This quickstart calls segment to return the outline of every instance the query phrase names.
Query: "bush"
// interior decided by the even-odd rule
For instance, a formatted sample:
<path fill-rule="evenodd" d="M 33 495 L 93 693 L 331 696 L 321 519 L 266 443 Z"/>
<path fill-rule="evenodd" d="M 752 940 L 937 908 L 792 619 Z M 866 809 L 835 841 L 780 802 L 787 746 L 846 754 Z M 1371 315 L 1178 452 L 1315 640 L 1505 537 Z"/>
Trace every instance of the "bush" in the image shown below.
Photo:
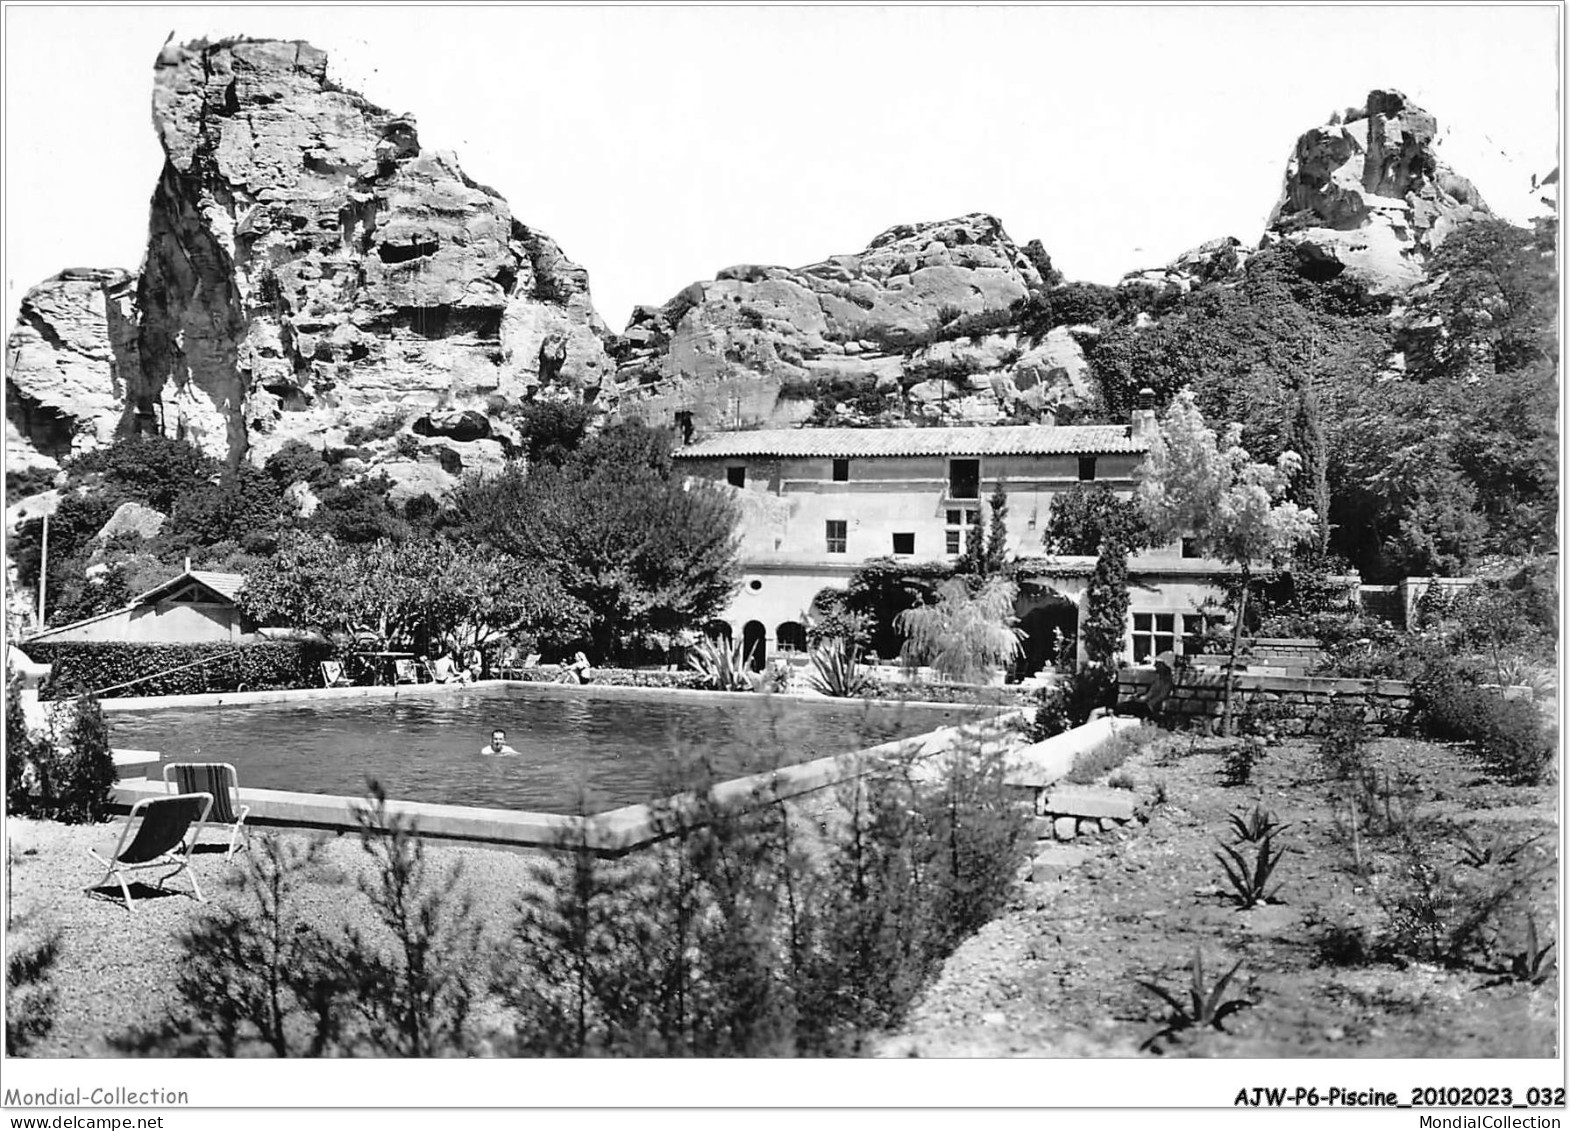
<path fill-rule="evenodd" d="M 57 932 L 35 933 L 30 937 L 18 929 L 23 924 L 12 922 L 7 931 L 5 997 L 6 1001 L 5 1052 L 6 1057 L 22 1056 L 53 1029 L 57 993 L 50 979 L 60 953 L 60 936 Z"/>
<path fill-rule="evenodd" d="M 891 759 L 841 787 L 830 840 L 810 846 L 781 806 L 761 804 L 745 813 L 721 811 L 702 787 L 685 809 L 665 811 L 671 839 L 629 861 L 605 862 L 578 850 L 538 866 L 535 889 L 523 897 L 511 951 L 503 963 L 503 996 L 516 1015 L 514 1052 L 536 1055 L 828 1055 L 859 1052 L 867 1035 L 898 1021 L 946 955 L 1004 905 L 1024 856 L 1028 817 L 1003 784 L 1002 760 L 976 750 L 956 751 L 938 780 L 920 783 L 909 763 Z"/>
<path fill-rule="evenodd" d="M 1413 696 L 1420 723 L 1431 737 L 1468 743 L 1489 772 L 1511 784 L 1539 785 L 1552 770 L 1557 741 L 1554 728 L 1546 727 L 1536 707 L 1529 700 L 1506 700 L 1498 690 L 1474 686 L 1463 672 L 1453 667 L 1435 667 L 1414 685 Z"/>
<path fill-rule="evenodd" d="M 1029 733 L 1030 742 L 1039 742 L 1069 730 L 1071 725 L 1068 712 L 1069 702 L 1067 691 L 1061 683 L 1039 691 L 1037 705 L 1032 717 Z"/>
<path fill-rule="evenodd" d="M 47 736 L 37 736 L 28 732 L 22 711 L 18 679 L 11 680 L 7 689 L 7 812 L 17 816 L 35 816 L 73 824 L 104 821 L 114 800 L 113 788 L 117 778 L 101 707 L 91 696 L 53 709 Z"/>
<path fill-rule="evenodd" d="M 331 645 L 313 642 L 273 641 L 234 645 L 223 643 L 167 644 L 104 642 L 32 643 L 28 651 L 39 662 L 55 665 L 45 690 L 53 698 L 95 691 L 106 698 L 306 687 L 319 684 L 319 664 L 333 656 Z"/>

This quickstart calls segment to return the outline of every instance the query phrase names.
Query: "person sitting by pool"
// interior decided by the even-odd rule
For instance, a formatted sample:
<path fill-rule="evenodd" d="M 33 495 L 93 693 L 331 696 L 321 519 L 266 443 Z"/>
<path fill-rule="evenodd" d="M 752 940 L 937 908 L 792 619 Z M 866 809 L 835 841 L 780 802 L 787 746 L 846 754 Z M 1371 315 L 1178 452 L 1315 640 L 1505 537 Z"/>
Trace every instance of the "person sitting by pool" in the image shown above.
<path fill-rule="evenodd" d="M 578 650 L 574 659 L 566 668 L 570 678 L 575 678 L 577 682 L 581 684 L 590 682 L 592 667 L 584 652 Z"/>
<path fill-rule="evenodd" d="M 481 677 L 483 666 L 483 657 L 479 647 L 472 647 L 465 656 L 464 673 L 470 681 L 478 681 Z"/>
<path fill-rule="evenodd" d="M 461 680 L 452 651 L 449 649 L 442 652 L 432 664 L 431 668 L 434 681 L 438 683 L 460 682 Z"/>
<path fill-rule="evenodd" d="M 480 753 L 484 755 L 506 756 L 513 755 L 518 755 L 518 751 L 507 744 L 505 730 L 497 729 L 492 732 L 490 744 L 481 748 Z"/>

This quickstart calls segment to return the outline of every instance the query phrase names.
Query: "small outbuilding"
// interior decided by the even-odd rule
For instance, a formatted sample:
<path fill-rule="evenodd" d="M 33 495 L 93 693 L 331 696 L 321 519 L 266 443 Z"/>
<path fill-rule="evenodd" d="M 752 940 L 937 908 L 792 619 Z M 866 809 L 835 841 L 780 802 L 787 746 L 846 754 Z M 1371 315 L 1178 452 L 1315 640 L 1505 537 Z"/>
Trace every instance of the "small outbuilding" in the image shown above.
<path fill-rule="evenodd" d="M 176 577 L 145 592 L 127 606 L 38 633 L 28 639 L 27 643 L 87 642 L 182 643 L 240 642 L 253 637 L 234 598 L 244 582 L 243 575 L 188 569 Z"/>

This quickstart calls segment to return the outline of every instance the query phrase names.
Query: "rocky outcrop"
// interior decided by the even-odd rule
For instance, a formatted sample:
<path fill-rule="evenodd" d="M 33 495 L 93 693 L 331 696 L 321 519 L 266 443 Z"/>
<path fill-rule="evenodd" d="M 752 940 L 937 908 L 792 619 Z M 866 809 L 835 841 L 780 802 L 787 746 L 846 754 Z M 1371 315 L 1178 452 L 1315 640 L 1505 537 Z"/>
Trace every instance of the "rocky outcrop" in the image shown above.
<path fill-rule="evenodd" d="M 1472 184 L 1439 161 L 1435 152 L 1436 120 L 1395 90 L 1374 90 L 1363 105 L 1332 116 L 1331 122 L 1301 135 L 1289 162 L 1281 196 L 1271 215 L 1266 241 L 1282 241 L 1296 249 L 1309 273 L 1325 280 L 1344 274 L 1373 293 L 1397 294 L 1420 282 L 1427 259 L 1458 223 L 1492 214 Z"/>
<path fill-rule="evenodd" d="M 140 288 L 143 397 L 162 406 L 161 428 L 233 459 L 250 448 L 260 458 L 289 439 L 378 413 L 479 412 L 544 393 L 594 400 L 610 391 L 605 328 L 590 303 L 587 276 L 545 235 L 518 221 L 499 194 L 466 178 L 453 155 L 424 148 L 412 118 L 383 110 L 327 80 L 327 55 L 304 43 L 238 40 L 166 47 L 157 64 L 153 117 L 168 160 L 153 201 L 148 253 Z"/>
<path fill-rule="evenodd" d="M 10 349 L 8 412 L 14 467 L 51 460 L 136 429 L 186 438 L 215 458 L 261 460 L 292 438 L 321 436 L 395 414 L 407 425 L 431 415 L 465 420 L 447 441 L 490 435 L 468 418 L 494 416 L 529 398 L 552 397 L 615 404 L 607 331 L 591 304 L 587 276 L 548 236 L 516 219 L 499 194 L 466 178 L 453 155 L 424 147 L 411 118 L 381 109 L 328 79 L 326 54 L 304 43 L 241 39 L 166 46 L 157 59 L 152 117 L 167 161 L 152 196 L 146 257 L 140 272 L 68 272 L 30 294 Z"/>
<path fill-rule="evenodd" d="M 1056 281 L 1049 260 L 1039 244 L 1017 247 L 995 216 L 972 214 L 941 222 L 891 227 L 861 251 L 799 268 L 744 264 L 721 270 L 713 280 L 694 283 L 661 307 L 639 307 L 617 345 L 618 381 L 624 406 L 654 418 L 685 410 L 710 427 L 793 422 L 832 414 L 835 423 L 1028 419 L 1084 398 L 1083 358 L 1065 333 L 1041 343 L 1027 339 L 1016 330 L 1020 306 Z"/>
<path fill-rule="evenodd" d="M 36 467 L 55 468 L 58 460 L 110 443 L 123 420 L 127 388 L 137 383 L 136 318 L 134 308 L 135 278 L 128 271 L 107 269 L 69 269 L 31 289 L 23 299 L 17 324 L 7 340 L 6 397 L 8 472 Z"/>

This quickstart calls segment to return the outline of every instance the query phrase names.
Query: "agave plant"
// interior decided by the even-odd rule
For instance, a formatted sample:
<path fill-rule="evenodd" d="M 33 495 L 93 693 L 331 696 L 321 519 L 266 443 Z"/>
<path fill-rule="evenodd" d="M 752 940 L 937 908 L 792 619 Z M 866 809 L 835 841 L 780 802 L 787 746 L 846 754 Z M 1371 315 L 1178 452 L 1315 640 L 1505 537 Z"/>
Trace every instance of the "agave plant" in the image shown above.
<path fill-rule="evenodd" d="M 1518 980 L 1539 984 L 1547 979 L 1552 972 L 1555 962 L 1549 955 L 1554 948 L 1554 943 L 1551 939 L 1546 946 L 1538 947 L 1539 939 L 1534 917 L 1529 912 L 1527 919 L 1525 950 L 1511 956 L 1511 974 Z"/>
<path fill-rule="evenodd" d="M 854 648 L 841 639 L 832 639 L 823 642 L 811 655 L 812 670 L 807 677 L 808 685 L 814 690 L 829 697 L 850 698 L 860 696 L 868 687 L 872 678 L 859 666 Z"/>
<path fill-rule="evenodd" d="M 706 637 L 697 644 L 686 658 L 689 666 L 701 674 L 713 689 L 724 691 L 748 691 L 754 686 L 749 676 L 743 642 L 739 640 L 729 642 Z"/>
<path fill-rule="evenodd" d="M 1206 988 L 1201 952 L 1196 948 L 1191 967 L 1192 974 L 1188 1001 L 1152 982 L 1141 980 L 1137 983 L 1144 989 L 1162 999 L 1172 1010 L 1166 1025 L 1141 1045 L 1141 1049 L 1153 1049 L 1159 1040 L 1190 1028 L 1211 1027 L 1224 1032 L 1223 1022 L 1235 1012 L 1251 1007 L 1252 1002 L 1240 998 L 1224 999 L 1225 990 L 1242 965 L 1241 960 L 1217 980 L 1213 986 Z"/>
<path fill-rule="evenodd" d="M 1280 885 L 1270 888 L 1269 880 L 1286 849 L 1274 849 L 1268 833 L 1255 843 L 1255 856 L 1251 862 L 1237 847 L 1223 844 L 1215 856 L 1222 865 L 1233 891 L 1227 894 L 1244 910 L 1272 901 Z"/>
<path fill-rule="evenodd" d="M 1274 815 L 1257 805 L 1249 815 L 1239 811 L 1230 815 L 1229 820 L 1235 839 L 1239 842 L 1255 843 L 1265 840 L 1289 827 L 1291 823 L 1281 824 Z"/>

